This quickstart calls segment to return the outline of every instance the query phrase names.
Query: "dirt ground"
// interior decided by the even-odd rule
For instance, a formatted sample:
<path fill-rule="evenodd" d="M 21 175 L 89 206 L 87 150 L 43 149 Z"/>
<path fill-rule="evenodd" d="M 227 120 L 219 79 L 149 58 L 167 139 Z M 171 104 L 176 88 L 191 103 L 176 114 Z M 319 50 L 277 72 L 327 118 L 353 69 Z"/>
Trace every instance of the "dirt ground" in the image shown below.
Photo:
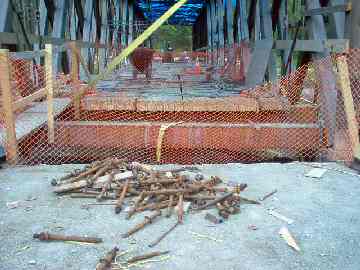
<path fill-rule="evenodd" d="M 249 164 L 203 165 L 199 167 L 205 175 L 216 175 L 228 181 L 248 183 L 248 188 L 242 195 L 256 199 L 277 188 L 277 193 L 260 205 L 242 205 L 240 214 L 232 216 L 224 223 L 215 226 L 204 219 L 205 213 L 213 210 L 187 214 L 183 225 L 179 226 L 172 232 L 156 247 L 150 249 L 148 245 L 175 222 L 175 216 L 169 219 L 162 217 L 152 224 L 129 239 L 122 239 L 120 235 L 143 219 L 144 214 L 137 215 L 129 221 L 125 220 L 125 212 L 115 216 L 113 206 L 91 206 L 88 210 L 81 207 L 84 203 L 93 202 L 93 199 L 71 199 L 66 196 L 59 197 L 52 193 L 51 179 L 62 175 L 81 165 L 42 166 L 7 168 L 0 170 L 0 269 L 15 270 L 95 269 L 97 261 L 109 250 L 116 245 L 122 250 L 130 253 L 117 257 L 117 261 L 122 261 L 129 257 L 153 251 L 170 251 L 169 256 L 162 256 L 159 261 L 150 262 L 140 267 L 147 269 L 208 269 L 276 270 L 299 269 L 359 269 L 360 261 L 360 176 L 346 174 L 332 169 L 327 171 L 321 179 L 308 178 L 303 175 L 311 169 L 311 164 L 299 163 L 278 164 L 273 162 L 265 164 Z M 33 234 L 41 231 L 47 231 L 55 233 L 95 236 L 104 238 L 104 242 L 100 244 L 86 244 L 55 242 L 41 242 L 32 238 Z M 300 253 L 290 248 L 279 235 L 279 229 L 286 225 L 302 249 Z M 295 221 L 291 226 L 267 213 L 270 208 Z M 340 164 L 321 164 L 330 168 L 351 171 Z M 250 230 L 248 225 L 256 225 L 257 230 Z"/>

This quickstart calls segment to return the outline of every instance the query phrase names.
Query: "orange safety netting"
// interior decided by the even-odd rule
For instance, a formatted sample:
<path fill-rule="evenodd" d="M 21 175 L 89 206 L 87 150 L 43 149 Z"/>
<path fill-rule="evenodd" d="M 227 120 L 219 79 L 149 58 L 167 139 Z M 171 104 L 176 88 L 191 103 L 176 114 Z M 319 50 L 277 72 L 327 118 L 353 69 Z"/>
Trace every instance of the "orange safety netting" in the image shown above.
<path fill-rule="evenodd" d="M 78 87 L 71 89 L 65 88 L 65 94 L 57 95 L 57 102 L 67 106 L 56 111 L 54 131 L 55 137 L 54 143 L 49 141 L 46 121 L 24 136 L 18 139 L 19 163 L 26 164 L 46 163 L 50 164 L 86 162 L 115 155 L 120 158 L 156 163 L 182 163 L 186 164 L 205 163 L 250 162 L 272 160 L 352 160 L 352 154 L 342 92 L 339 86 L 339 74 L 336 63 L 337 55 L 312 62 L 275 82 L 271 82 L 249 89 L 244 86 L 244 80 L 251 55 L 245 44 L 231 49 L 195 56 L 191 54 L 172 55 L 173 61 L 163 63 L 162 54 L 156 53 L 153 60 L 151 78 L 133 77 L 133 67 L 125 63 L 106 80 L 99 83 L 97 90 L 89 89 L 79 102 L 72 98 Z M 351 86 L 357 113 L 360 107 L 358 76 L 360 65 L 360 50 L 351 50 L 347 55 Z M 223 63 L 218 59 L 224 56 Z M 63 87 L 64 83 L 56 86 Z"/>

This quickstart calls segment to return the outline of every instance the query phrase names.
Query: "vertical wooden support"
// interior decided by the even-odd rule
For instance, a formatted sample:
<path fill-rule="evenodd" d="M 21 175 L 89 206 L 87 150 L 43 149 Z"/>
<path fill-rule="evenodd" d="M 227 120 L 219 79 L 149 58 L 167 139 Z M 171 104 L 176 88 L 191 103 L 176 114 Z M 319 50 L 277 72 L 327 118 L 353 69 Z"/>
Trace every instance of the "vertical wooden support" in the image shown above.
<path fill-rule="evenodd" d="M 213 43 L 212 36 L 212 25 L 211 10 L 211 6 L 209 2 L 207 2 L 206 5 L 206 15 L 207 33 L 207 44 L 208 48 L 207 52 L 208 57 L 207 58 L 207 62 L 210 63 L 212 54 Z"/>
<path fill-rule="evenodd" d="M 50 44 L 45 44 L 45 73 L 46 87 L 47 99 L 48 121 L 48 137 L 49 143 L 54 143 L 54 123 L 53 102 L 53 60 L 52 45 Z"/>
<path fill-rule="evenodd" d="M 219 57 L 220 65 L 224 65 L 224 59 L 225 61 L 224 52 L 225 47 L 224 36 L 224 4 L 223 0 L 218 0 L 217 21 L 218 19 L 218 30 L 219 48 L 220 48 L 219 53 L 221 55 L 217 56 Z"/>
<path fill-rule="evenodd" d="M 359 127 L 357 122 L 356 115 L 353 98 L 350 85 L 350 80 L 348 67 L 347 63 L 346 56 L 341 56 L 337 58 L 337 65 L 339 74 L 338 79 L 339 77 L 339 83 L 344 102 L 344 105 L 347 122 L 350 140 L 354 158 L 360 159 L 360 154 L 359 131 Z"/>
<path fill-rule="evenodd" d="M 130 0 L 129 5 L 129 31 L 128 44 L 131 44 L 134 38 L 134 33 L 133 35 L 134 29 L 134 2 L 131 0 Z"/>
<path fill-rule="evenodd" d="M 13 106 L 13 98 L 11 88 L 10 68 L 9 55 L 9 51 L 4 49 L 0 49 L 0 86 L 2 93 L 2 109 L 4 113 L 5 118 L 6 136 L 6 141 L 5 145 L 7 154 L 7 159 L 10 164 L 16 164 L 18 160 L 18 150 L 16 136 L 15 122 L 15 118 Z"/>
<path fill-rule="evenodd" d="M 71 69 L 70 74 L 71 72 L 71 78 L 73 83 L 78 81 L 79 79 L 79 59 L 76 51 L 77 49 L 76 41 L 72 41 L 70 42 L 69 43 L 69 47 L 71 51 Z"/>

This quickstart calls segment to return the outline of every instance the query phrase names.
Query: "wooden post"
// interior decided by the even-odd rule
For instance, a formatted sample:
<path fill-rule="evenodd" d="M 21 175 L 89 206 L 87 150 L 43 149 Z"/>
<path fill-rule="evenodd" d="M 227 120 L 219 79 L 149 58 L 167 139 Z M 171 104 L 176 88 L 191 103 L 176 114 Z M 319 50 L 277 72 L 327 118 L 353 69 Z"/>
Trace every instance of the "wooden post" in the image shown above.
<path fill-rule="evenodd" d="M 15 121 L 12 92 L 11 90 L 10 73 L 9 51 L 5 49 L 0 49 L 0 86 L 2 93 L 2 108 L 4 113 L 5 119 L 6 137 L 6 141 L 5 146 L 7 155 L 7 159 L 10 164 L 16 164 L 18 160 L 18 152 L 16 136 Z"/>
<path fill-rule="evenodd" d="M 346 56 L 341 56 L 337 58 L 337 64 L 338 68 L 339 76 L 338 75 L 340 89 L 343 97 L 344 102 L 344 106 L 347 122 L 350 140 L 351 140 L 351 145 L 354 158 L 360 159 L 360 153 L 359 132 L 358 134 L 359 128 L 356 117 L 356 111 L 355 113 L 353 98 L 350 85 L 350 80 L 348 67 L 347 63 Z"/>
<path fill-rule="evenodd" d="M 54 143 L 54 123 L 53 104 L 53 69 L 52 56 L 53 58 L 52 51 L 52 45 L 50 44 L 45 44 L 45 72 L 46 86 L 47 98 L 48 120 L 48 137 L 49 143 Z"/>
<path fill-rule="evenodd" d="M 76 41 L 72 41 L 68 43 L 71 50 L 71 78 L 73 83 L 77 82 L 79 79 L 79 61 L 77 51 L 76 53 L 77 48 Z"/>

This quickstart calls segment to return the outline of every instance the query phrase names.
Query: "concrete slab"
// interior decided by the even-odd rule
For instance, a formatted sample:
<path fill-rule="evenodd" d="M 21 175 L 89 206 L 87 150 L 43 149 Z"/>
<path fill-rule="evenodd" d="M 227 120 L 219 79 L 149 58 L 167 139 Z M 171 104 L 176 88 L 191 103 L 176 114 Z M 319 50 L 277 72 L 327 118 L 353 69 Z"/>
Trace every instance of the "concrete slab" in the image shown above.
<path fill-rule="evenodd" d="M 204 165 L 200 167 L 205 175 L 217 175 L 228 181 L 245 182 L 250 186 L 242 195 L 251 198 L 261 197 L 276 188 L 278 193 L 264 201 L 262 206 L 243 205 L 241 213 L 232 217 L 225 223 L 212 227 L 204 218 L 207 211 L 189 214 L 185 219 L 185 223 L 170 234 L 155 248 L 151 249 L 146 246 L 174 223 L 174 219 L 161 218 L 149 227 L 137 233 L 129 240 L 121 239 L 121 234 L 144 218 L 142 214 L 129 221 L 125 220 L 125 214 L 115 215 L 113 206 L 97 206 L 86 210 L 79 207 L 84 203 L 93 201 L 89 199 L 73 199 L 55 196 L 49 183 L 53 177 L 58 177 L 82 165 L 40 166 L 7 168 L 0 171 L 0 269 L 45 269 L 49 270 L 62 269 L 94 269 L 99 258 L 116 245 L 122 250 L 132 250 L 131 256 L 157 250 L 170 250 L 170 260 L 147 265 L 145 269 L 237 269 L 252 270 L 357 269 L 360 264 L 359 238 L 360 212 L 360 177 L 329 169 L 320 180 L 305 177 L 305 173 L 311 170 L 311 164 L 299 163 L 277 164 L 250 164 Z M 82 245 L 70 243 L 44 243 L 32 239 L 32 234 L 43 230 L 66 234 L 76 234 L 102 237 L 105 243 L 96 245 Z M 273 208 L 283 215 L 294 220 L 293 225 L 287 225 L 303 252 L 298 253 L 291 249 L 278 234 L 280 228 L 286 224 L 267 213 L 267 208 Z M 191 232 L 208 235 L 222 241 L 218 242 L 206 239 L 198 240 Z M 352 172 L 339 164 L 323 164 L 323 166 Z M 20 201 L 18 208 L 9 209 L 5 203 Z M 258 230 L 249 230 L 248 225 L 257 225 Z M 36 200 L 25 201 L 32 198 Z"/>

